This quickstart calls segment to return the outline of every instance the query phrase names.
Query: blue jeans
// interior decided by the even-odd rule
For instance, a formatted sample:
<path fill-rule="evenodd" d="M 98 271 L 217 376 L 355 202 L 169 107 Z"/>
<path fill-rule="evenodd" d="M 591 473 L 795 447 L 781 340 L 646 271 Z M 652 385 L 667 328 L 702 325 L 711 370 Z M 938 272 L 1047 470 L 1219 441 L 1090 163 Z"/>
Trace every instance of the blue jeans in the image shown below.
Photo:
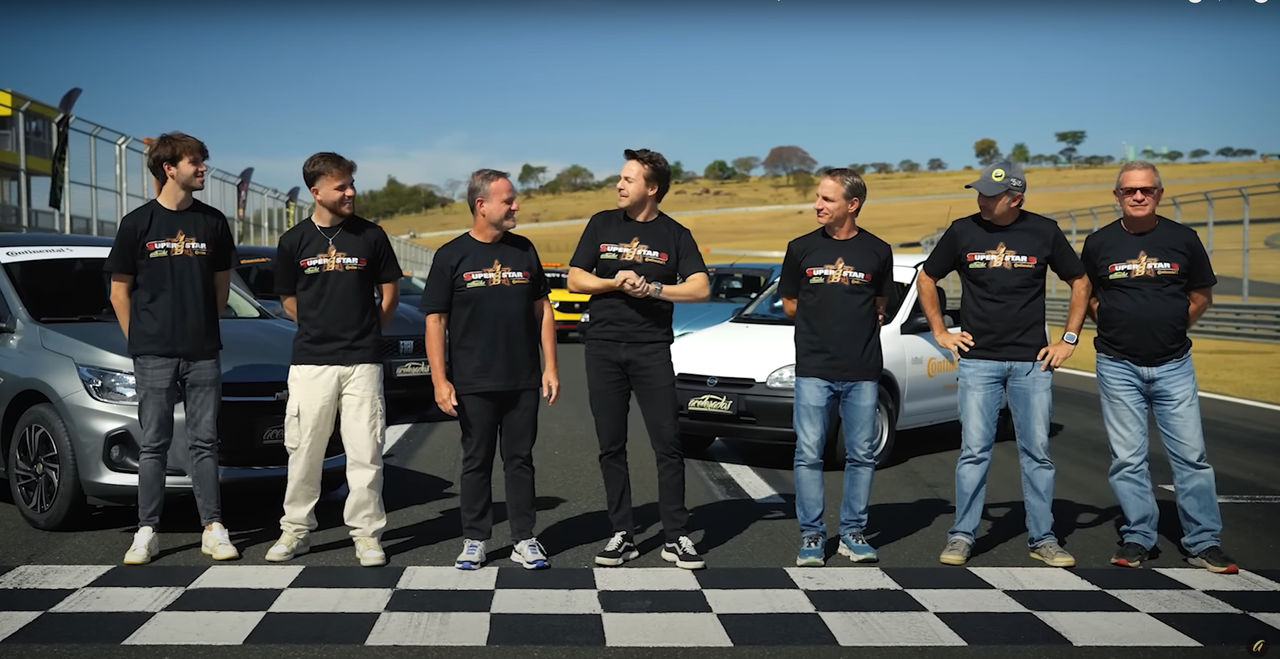
<path fill-rule="evenodd" d="M 1159 366 L 1146 367 L 1099 353 L 1096 368 L 1103 418 L 1109 438 L 1112 461 L 1108 477 L 1125 517 L 1121 532 L 1124 542 L 1135 542 L 1149 549 L 1155 545 L 1158 511 L 1149 472 L 1148 449 L 1148 411 L 1153 412 L 1172 470 L 1177 506 L 1183 534 L 1181 545 L 1193 555 L 1220 543 L 1221 521 L 1217 498 L 1214 472 L 1207 459 L 1199 406 L 1197 384 L 1190 352 L 1180 358 Z"/>
<path fill-rule="evenodd" d="M 972 542 L 983 511 L 988 471 L 1000 410 L 1007 395 L 1016 434 L 1029 545 L 1033 547 L 1048 541 L 1054 541 L 1052 508 L 1055 468 L 1049 454 L 1048 437 L 1052 408 L 1052 371 L 1042 371 L 1040 362 L 1001 361 L 961 358 L 958 365 L 959 413 L 962 429 L 962 446 L 956 469 L 956 519 L 947 537 L 962 536 Z"/>
<path fill-rule="evenodd" d="M 142 432 L 139 455 L 138 480 L 139 526 L 158 526 L 164 503 L 168 452 L 173 439 L 174 411 L 181 383 L 190 466 L 188 472 L 202 526 L 221 521 L 217 421 L 221 400 L 221 371 L 219 358 L 191 361 L 176 357 L 139 355 L 134 357 L 134 369 L 138 399 L 138 417 Z"/>
<path fill-rule="evenodd" d="M 840 520 L 840 534 L 861 533 L 867 524 L 869 498 L 875 466 L 876 415 L 878 404 L 878 383 L 874 381 L 831 381 L 810 377 L 796 377 L 795 382 L 795 401 L 793 411 L 793 425 L 796 435 L 794 470 L 796 512 L 802 535 L 818 534 L 827 535 L 823 521 L 824 503 L 823 455 L 833 406 L 838 405 L 846 454 Z"/>

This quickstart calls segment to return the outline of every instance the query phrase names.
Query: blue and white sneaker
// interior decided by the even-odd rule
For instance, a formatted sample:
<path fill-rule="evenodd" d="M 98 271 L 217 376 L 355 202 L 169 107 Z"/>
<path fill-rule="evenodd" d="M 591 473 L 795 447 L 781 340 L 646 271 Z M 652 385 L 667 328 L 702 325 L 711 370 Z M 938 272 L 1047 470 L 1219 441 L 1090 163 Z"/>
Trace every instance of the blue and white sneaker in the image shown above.
<path fill-rule="evenodd" d="M 462 570 L 476 570 L 481 568 L 485 560 L 486 554 L 485 541 L 479 540 L 465 539 L 463 545 L 463 550 L 458 556 L 455 561 L 455 567 Z"/>
<path fill-rule="evenodd" d="M 837 553 L 848 557 L 854 562 L 858 563 L 865 562 L 869 563 L 878 561 L 878 554 L 865 539 L 862 532 L 841 535 Z"/>
<path fill-rule="evenodd" d="M 511 556 L 511 560 L 519 564 L 526 569 L 532 570 L 549 568 L 550 564 L 544 549 L 535 537 L 515 543 Z"/>
<path fill-rule="evenodd" d="M 796 565 L 800 567 L 821 567 L 825 565 L 825 544 L 826 538 L 821 534 L 809 534 L 802 537 L 801 546 L 796 557 Z"/>

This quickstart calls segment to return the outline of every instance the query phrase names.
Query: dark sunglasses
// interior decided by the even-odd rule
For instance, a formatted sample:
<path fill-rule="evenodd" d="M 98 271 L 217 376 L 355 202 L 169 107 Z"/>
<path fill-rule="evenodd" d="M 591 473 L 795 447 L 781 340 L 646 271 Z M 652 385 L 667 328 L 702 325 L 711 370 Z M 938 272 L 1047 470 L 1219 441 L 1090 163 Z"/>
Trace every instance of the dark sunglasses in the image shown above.
<path fill-rule="evenodd" d="M 1141 192 L 1143 196 L 1148 197 L 1154 196 L 1154 195 L 1163 188 L 1151 186 L 1153 187 L 1121 187 L 1116 189 L 1115 192 L 1119 195 L 1125 197 L 1131 197 Z"/>

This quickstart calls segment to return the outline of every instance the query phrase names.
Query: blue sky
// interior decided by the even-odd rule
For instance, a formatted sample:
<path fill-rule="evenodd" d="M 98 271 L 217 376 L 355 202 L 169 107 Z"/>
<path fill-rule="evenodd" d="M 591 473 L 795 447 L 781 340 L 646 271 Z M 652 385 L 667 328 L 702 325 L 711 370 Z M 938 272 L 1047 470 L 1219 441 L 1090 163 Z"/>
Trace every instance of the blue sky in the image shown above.
<path fill-rule="evenodd" d="M 0 85 L 54 104 L 68 87 L 83 87 L 76 114 L 135 136 L 182 129 L 207 141 L 214 165 L 233 172 L 254 165 L 256 181 L 282 190 L 301 183 L 301 162 L 314 151 L 334 150 L 358 161 L 357 185 L 376 189 L 390 173 L 405 182 L 445 182 L 485 166 L 517 170 L 526 161 L 556 170 L 576 162 L 602 177 L 618 172 L 624 147 L 651 147 L 699 172 L 712 159 L 766 154 L 773 145 L 799 144 L 822 165 L 943 158 L 952 168 L 974 163 L 972 142 L 994 137 L 1005 152 L 1020 141 L 1036 153 L 1057 152 L 1053 132 L 1080 128 L 1089 134 L 1079 152 L 1120 155 L 1121 143 L 1176 149 L 1235 147 L 1280 152 L 1280 0 L 953 1 L 855 2 L 785 0 L 477 3 L 282 1 L 166 3 L 25 3 L 6 12 L 21 19 L 5 28 Z"/>

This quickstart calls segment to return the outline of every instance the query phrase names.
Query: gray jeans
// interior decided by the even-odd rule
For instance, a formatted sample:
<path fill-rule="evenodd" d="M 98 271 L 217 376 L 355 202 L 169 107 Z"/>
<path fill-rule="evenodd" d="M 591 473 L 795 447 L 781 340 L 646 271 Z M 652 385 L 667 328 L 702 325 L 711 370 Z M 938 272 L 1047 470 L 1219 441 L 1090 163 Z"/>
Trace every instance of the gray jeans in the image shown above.
<path fill-rule="evenodd" d="M 174 419 L 173 413 L 181 385 L 185 412 L 185 427 L 190 459 L 189 475 L 202 526 L 221 521 L 219 480 L 217 419 L 221 400 L 221 373 L 219 358 L 191 361 L 180 358 L 142 355 L 133 358 L 138 400 L 138 417 L 142 432 L 139 461 L 138 506 L 140 526 L 158 526 L 164 502 L 168 452 L 173 438 Z"/>

